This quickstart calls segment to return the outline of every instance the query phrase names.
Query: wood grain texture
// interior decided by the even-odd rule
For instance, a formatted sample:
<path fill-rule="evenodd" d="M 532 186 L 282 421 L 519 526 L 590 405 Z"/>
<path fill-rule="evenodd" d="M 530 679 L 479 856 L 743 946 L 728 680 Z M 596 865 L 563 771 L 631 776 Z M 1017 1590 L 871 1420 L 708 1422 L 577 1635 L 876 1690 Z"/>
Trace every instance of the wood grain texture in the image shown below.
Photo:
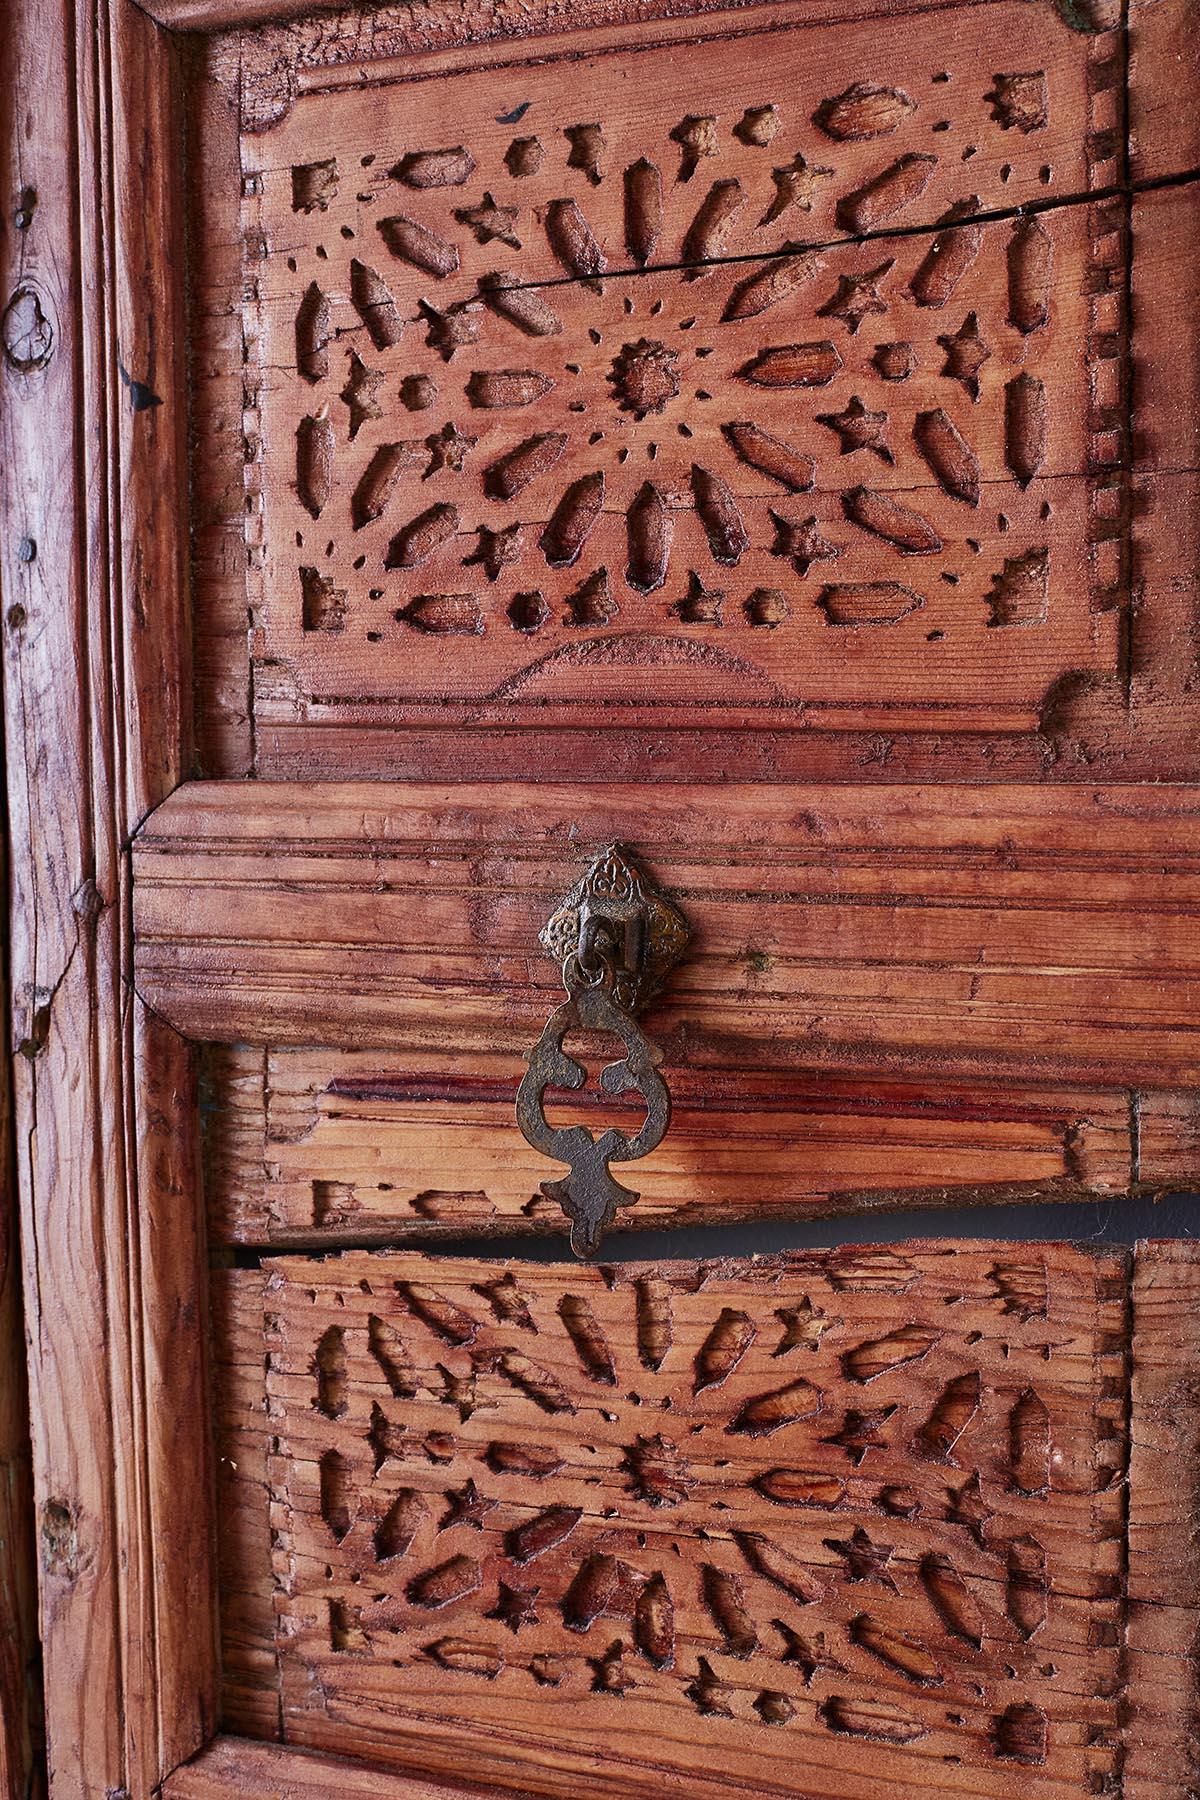
<path fill-rule="evenodd" d="M 695 947 L 650 1018 L 673 1067 L 935 1071 L 940 1075 L 1176 1086 L 1194 1079 L 1196 801 L 1188 788 L 892 789 L 634 788 L 301 786 L 195 783 L 180 790 L 147 823 L 135 847 L 136 972 L 140 993 L 167 1019 L 193 1038 L 404 1050 L 442 1045 L 450 1029 L 459 1054 L 525 1050 L 541 1026 L 557 985 L 554 964 L 535 948 L 538 929 L 596 846 L 621 839 L 677 897 L 697 930 Z"/>
<path fill-rule="evenodd" d="M 516 1057 L 478 1057 L 466 1077 L 456 1053 L 430 1053 L 401 1062 L 387 1055 L 212 1045 L 205 1054 L 206 1192 L 211 1240 L 219 1244 L 319 1246 L 484 1232 L 562 1230 L 564 1215 L 538 1191 L 546 1169 L 513 1128 L 514 1099 L 522 1065 Z M 751 1073 L 736 1077 L 687 1069 L 671 1077 L 673 1117 L 666 1142 L 640 1164 L 641 1227 L 774 1219 L 890 1207 L 1124 1193 L 1136 1185 L 1131 1098 L 1124 1092 L 934 1086 L 896 1080 L 885 1085 Z M 1194 1127 L 1165 1109 L 1156 1118 L 1153 1184 L 1160 1183 L 1166 1157 L 1179 1172 L 1200 1170 Z M 604 1099 L 597 1094 L 587 1116 L 594 1127 Z"/>
<path fill-rule="evenodd" d="M 223 1278 L 237 1324 L 218 1415 L 261 1407 L 273 1530 L 272 1587 L 256 1604 L 278 1654 L 285 1738 L 425 1774 L 487 1779 L 506 1791 L 559 1794 L 586 1777 L 589 1792 L 844 1794 L 869 1782 L 885 1793 L 1010 1794 L 1015 1771 L 1030 1794 L 1079 1794 L 1119 1775 L 1126 1432 L 1129 1258 L 1047 1246 L 909 1244 L 728 1263 L 578 1270 L 390 1254 L 281 1259 Z M 259 1538 L 266 1541 L 266 1513 L 254 1473 Z"/>
<path fill-rule="evenodd" d="M 1134 181 L 1149 181 L 1196 171 L 1200 166 L 1200 129 L 1193 100 L 1200 77 L 1200 54 L 1192 9 L 1187 0 L 1131 0 L 1129 15 L 1129 157 Z"/>
<path fill-rule="evenodd" d="M 164 1800 L 261 1800 L 265 1794 L 291 1800 L 418 1800 L 487 1800 L 489 1790 L 465 1787 L 456 1780 L 452 1788 L 406 1775 L 396 1775 L 361 1762 L 285 1748 L 279 1745 L 222 1735 L 214 1739 L 193 1762 L 178 1769 L 163 1786 Z"/>
<path fill-rule="evenodd" d="M 55 1796 L 149 1795 L 167 1768 L 199 1746 L 212 1669 L 164 1655 L 155 1619 L 190 1604 L 192 1630 L 204 1641 L 208 1559 L 202 1535 L 188 1545 L 187 1561 L 156 1553 L 164 1496 L 204 1476 L 194 1354 L 162 1365 L 153 1405 L 147 1405 L 146 1370 L 170 1334 L 154 1286 L 170 1264 L 174 1296 L 198 1291 L 200 1275 L 182 1220 L 196 1204 L 195 1184 L 171 1186 L 187 1136 L 164 1164 L 156 1161 L 155 1125 L 171 1070 L 158 1069 L 153 1097 L 140 1087 L 128 993 L 128 834 L 182 775 L 188 714 L 184 616 L 179 280 L 175 50 L 142 13 L 121 3 L 99 15 L 23 0 L 8 18 L 13 72 L 5 115 L 5 150 L 16 214 L 0 250 L 5 301 L 2 489 L 7 531 L 0 554 L 3 587 L 15 1102 L 26 1325 L 28 1329 L 49 1778 Z"/>

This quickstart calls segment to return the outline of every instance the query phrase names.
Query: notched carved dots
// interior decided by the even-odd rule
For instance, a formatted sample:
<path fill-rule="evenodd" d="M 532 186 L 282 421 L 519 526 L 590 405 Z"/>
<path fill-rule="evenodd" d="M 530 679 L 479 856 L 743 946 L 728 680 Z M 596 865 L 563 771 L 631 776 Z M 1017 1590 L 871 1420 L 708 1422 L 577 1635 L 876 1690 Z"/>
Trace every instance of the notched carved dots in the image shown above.
<path fill-rule="evenodd" d="M 669 507 L 663 494 L 653 483 L 645 482 L 639 490 L 627 511 L 628 562 L 626 578 L 630 586 L 643 593 L 655 592 L 666 580 L 674 529 Z"/>
<path fill-rule="evenodd" d="M 698 1351 L 695 1360 L 694 1392 L 698 1394 L 710 1388 L 722 1385 L 737 1367 L 754 1342 L 757 1334 L 755 1325 L 745 1312 L 726 1307 L 721 1312 Z"/>
<path fill-rule="evenodd" d="M 802 1605 L 812 1604 L 822 1598 L 823 1590 L 807 1566 L 783 1547 L 760 1533 L 736 1530 L 732 1534 L 737 1546 L 751 1570 L 788 1594 L 793 1600 Z"/>
<path fill-rule="evenodd" d="M 482 299 L 495 314 L 515 326 L 527 336 L 542 337 L 562 333 L 562 323 L 552 306 L 535 290 L 519 287 L 519 278 L 510 272 L 498 271 L 480 278 L 479 291 Z"/>
<path fill-rule="evenodd" d="M 919 1454 L 940 1462 L 953 1463 L 956 1444 L 977 1413 L 981 1403 L 981 1379 L 977 1370 L 957 1376 L 945 1386 L 935 1402 L 927 1419 L 916 1434 L 915 1446 Z"/>
<path fill-rule="evenodd" d="M 797 492 L 811 488 L 815 475 L 815 463 L 813 458 L 797 451 L 790 445 L 766 432 L 751 422 L 739 421 L 722 425 L 722 433 L 737 457 L 748 466 L 768 476 L 790 491 Z"/>
<path fill-rule="evenodd" d="M 646 1368 L 656 1371 L 660 1369 L 673 1341 L 673 1319 L 670 1288 L 664 1279 L 653 1276 L 638 1277 L 635 1283 L 636 1330 L 639 1358 Z"/>
<path fill-rule="evenodd" d="M 1047 1721 L 1045 1713 L 1031 1702 L 1010 1704 L 994 1721 L 992 1739 L 997 1758 L 1030 1766 L 1045 1764 L 1047 1751 Z"/>
<path fill-rule="evenodd" d="M 914 1742 L 928 1735 L 928 1726 L 907 1714 L 888 1701 L 832 1696 L 817 1709 L 818 1715 L 829 1729 L 837 1734 L 863 1738 L 893 1744 L 906 1744 Z"/>
<path fill-rule="evenodd" d="M 397 1283 L 398 1290 L 412 1311 L 432 1331 L 452 1345 L 463 1347 L 472 1344 L 479 1330 L 479 1322 L 467 1311 L 430 1286 L 413 1282 Z"/>
<path fill-rule="evenodd" d="M 913 430 L 913 437 L 919 451 L 940 484 L 947 493 L 973 507 L 979 504 L 981 472 L 977 456 L 949 415 L 940 407 L 916 414 Z"/>
<path fill-rule="evenodd" d="M 314 384 L 328 376 L 329 368 L 328 346 L 332 330 L 330 301 L 317 283 L 313 281 L 306 290 L 297 312 L 295 326 L 297 368 L 303 379 Z"/>
<path fill-rule="evenodd" d="M 550 432 L 531 436 L 489 465 L 484 474 L 485 491 L 494 499 L 511 500 L 536 480 L 547 474 L 557 464 L 567 447 L 568 439 L 565 434 Z"/>
<path fill-rule="evenodd" d="M 1008 315 L 1010 323 L 1025 336 L 1044 329 L 1049 321 L 1050 295 L 1053 261 L 1053 248 L 1049 236 L 1036 215 L 1018 219 L 1013 225 L 1007 252 L 1008 286 Z"/>
<path fill-rule="evenodd" d="M 483 1584 L 482 1572 L 478 1561 L 472 1556 L 459 1554 L 414 1577 L 408 1586 L 407 1592 L 411 1603 L 427 1610 L 441 1610 L 479 1591 Z"/>
<path fill-rule="evenodd" d="M 381 1562 L 396 1560 L 406 1555 L 416 1537 L 429 1518 L 429 1510 L 423 1498 L 416 1490 L 406 1488 L 399 1491 L 376 1526 L 373 1537 L 376 1559 Z"/>
<path fill-rule="evenodd" d="M 1010 1618 L 1025 1641 L 1032 1639 L 1045 1623 L 1050 1589 L 1044 1548 L 1033 1536 L 1025 1535 L 1013 1540 L 1007 1548 L 1006 1609 Z"/>
<path fill-rule="evenodd" d="M 314 1354 L 313 1369 L 317 1386 L 315 1406 L 327 1419 L 338 1419 L 346 1412 L 348 1400 L 348 1375 L 343 1327 L 331 1324 L 321 1335 Z"/>
<path fill-rule="evenodd" d="M 399 530 L 392 538 L 383 563 L 386 569 L 409 569 L 421 566 L 444 544 L 458 533 L 460 526 L 459 510 L 453 504 L 439 502 L 424 511 Z"/>
<path fill-rule="evenodd" d="M 441 1666 L 457 1673 L 467 1673 L 493 1681 L 505 1668 L 505 1656 L 496 1646 L 482 1641 L 446 1637 L 423 1647 L 422 1653 Z"/>
<path fill-rule="evenodd" d="M 943 1553 L 931 1552 L 922 1557 L 919 1567 L 919 1578 L 933 1608 L 946 1630 L 977 1651 L 983 1647 L 983 1622 L 981 1613 L 966 1584 L 949 1557 Z"/>
<path fill-rule="evenodd" d="M 522 1353 L 512 1349 L 505 1349 L 496 1360 L 496 1371 L 544 1411 L 551 1414 L 564 1413 L 573 1414 L 576 1410 L 569 1396 L 556 1377 Z"/>
<path fill-rule="evenodd" d="M 604 154 L 606 142 L 599 123 L 586 123 L 565 127 L 563 133 L 569 142 L 568 166 L 580 170 L 593 185 L 599 185 L 604 175 Z"/>
<path fill-rule="evenodd" d="M 548 1508 L 508 1532 L 505 1537 L 506 1552 L 510 1559 L 523 1565 L 530 1562 L 561 1543 L 573 1533 L 583 1516 L 580 1508 L 560 1505 Z"/>
<path fill-rule="evenodd" d="M 985 97 L 992 109 L 994 118 L 1005 129 L 1018 129 L 1024 134 L 1045 128 L 1048 122 L 1048 90 L 1044 70 L 1024 72 L 998 73 L 993 76 L 993 87 Z"/>
<path fill-rule="evenodd" d="M 691 487 L 697 513 L 704 528 L 714 560 L 723 566 L 735 566 L 749 546 L 749 535 L 731 490 L 720 476 L 693 463 L 690 474 Z"/>
<path fill-rule="evenodd" d="M 812 253 L 774 259 L 759 270 L 736 283 L 721 315 L 722 322 L 742 321 L 757 316 L 790 297 L 798 288 L 813 279 L 822 266 L 821 259 Z"/>
<path fill-rule="evenodd" d="M 292 211 L 309 214 L 315 211 L 324 212 L 338 192 L 339 172 L 336 159 L 332 158 L 294 167 L 291 172 Z"/>
<path fill-rule="evenodd" d="M 881 582 L 829 583 L 822 587 L 816 598 L 816 605 L 830 626 L 853 628 L 892 625 L 925 605 L 925 597 L 906 586 L 894 581 Z"/>
<path fill-rule="evenodd" d="M 829 1510 L 839 1506 L 846 1496 L 846 1482 L 835 1476 L 818 1473 L 811 1474 L 788 1468 L 775 1468 L 766 1471 L 753 1478 L 751 1485 L 766 1498 L 780 1505 L 792 1507 L 815 1507 Z"/>
<path fill-rule="evenodd" d="M 607 262 L 587 220 L 574 199 L 558 199 L 550 202 L 546 209 L 545 226 L 548 241 L 555 256 L 569 274 L 582 279 L 593 279 L 603 274 L 607 267 Z"/>
<path fill-rule="evenodd" d="M 1031 548 L 1013 557 L 1005 559 L 1001 570 L 994 575 L 986 600 L 990 610 L 989 627 L 1019 626 L 1044 623 L 1047 617 L 1049 593 L 1049 551 L 1045 546 Z"/>
<path fill-rule="evenodd" d="M 726 1653 L 738 1659 L 747 1659 L 758 1649 L 757 1632 L 746 1606 L 742 1585 L 733 1574 L 706 1563 L 701 1569 L 701 1592 L 704 1603 L 722 1636 Z"/>
<path fill-rule="evenodd" d="M 740 378 L 754 385 L 769 388 L 813 387 L 827 385 L 842 368 L 842 358 L 834 345 L 828 340 L 765 348 L 736 372 Z"/>
<path fill-rule="evenodd" d="M 602 512 L 605 490 L 604 472 L 598 471 L 579 478 L 567 487 L 538 541 L 549 566 L 556 568 L 572 567 L 577 561 Z"/>
<path fill-rule="evenodd" d="M 587 577 L 567 598 L 564 623 L 570 627 L 592 628 L 605 625 L 621 610 L 611 594 L 606 569 L 600 568 Z"/>
<path fill-rule="evenodd" d="M 416 190 L 462 186 L 469 180 L 476 167 L 475 160 L 468 149 L 461 145 L 447 148 L 409 152 L 388 172 L 393 178 Z"/>
<path fill-rule="evenodd" d="M 933 525 L 922 515 L 887 493 L 860 486 L 843 495 L 843 508 L 848 518 L 860 527 L 893 544 L 905 554 L 931 554 L 942 550 L 942 540 Z"/>
<path fill-rule="evenodd" d="M 297 429 L 297 492 L 302 504 L 314 519 L 318 518 L 328 501 L 332 482 L 334 447 L 333 427 L 323 407 L 321 413 L 303 418 Z"/>
<path fill-rule="evenodd" d="M 1049 1412 L 1034 1388 L 1027 1388 L 1014 1403 L 1009 1416 L 1009 1455 L 1011 1479 L 1016 1491 L 1029 1496 L 1049 1493 L 1050 1486 L 1051 1442 Z"/>
<path fill-rule="evenodd" d="M 825 100 L 814 114 L 814 121 L 827 136 L 838 141 L 864 141 L 893 133 L 916 111 L 916 104 L 903 89 L 860 81 L 848 88 L 841 94 Z"/>
<path fill-rule="evenodd" d="M 737 179 L 723 179 L 713 183 L 697 211 L 684 237 L 681 253 L 683 262 L 699 262 L 718 255 L 744 202 L 744 196 L 741 184 Z"/>
<path fill-rule="evenodd" d="M 1047 406 L 1045 386 L 1041 379 L 1026 371 L 1008 380 L 1005 390 L 1005 455 L 1008 466 L 1022 488 L 1027 488 L 1043 466 L 1047 442 Z"/>
<path fill-rule="evenodd" d="M 553 377 L 534 370 L 503 369 L 472 372 L 465 387 L 466 398 L 473 407 L 492 410 L 524 407 L 542 398 L 554 388 L 555 384 Z"/>
<path fill-rule="evenodd" d="M 400 342 L 403 332 L 403 323 L 390 290 L 375 269 L 354 258 L 350 266 L 350 302 L 361 319 L 375 347 L 382 350 Z"/>
<path fill-rule="evenodd" d="M 318 1467 L 319 1502 L 321 1515 L 335 1542 L 341 1543 L 349 1533 L 357 1512 L 357 1498 L 351 1465 L 338 1449 L 328 1449 L 320 1457 Z"/>
<path fill-rule="evenodd" d="M 858 235 L 877 230 L 914 202 L 925 190 L 937 166 L 937 156 L 914 152 L 901 157 L 861 187 L 838 201 L 837 220 L 846 229 Z"/>
<path fill-rule="evenodd" d="M 616 1384 L 616 1366 L 613 1352 L 589 1302 L 582 1297 L 568 1294 L 563 1296 L 558 1305 L 559 1315 L 579 1357 L 581 1365 L 592 1381 L 612 1387 Z"/>
<path fill-rule="evenodd" d="M 302 630 L 306 632 L 322 631 L 339 632 L 344 629 L 347 601 L 347 591 L 337 587 L 332 578 L 309 566 L 302 566 L 300 570 Z"/>
<path fill-rule="evenodd" d="M 915 1636 L 886 1625 L 863 1612 L 850 1622 L 850 1635 L 853 1642 L 918 1686 L 939 1685 L 943 1678 L 939 1664 L 927 1646 Z"/>
<path fill-rule="evenodd" d="M 461 264 L 457 246 L 420 222 L 403 215 L 397 215 L 377 221 L 377 227 L 389 251 L 395 256 L 437 279 L 444 279 L 456 272 Z"/>
<path fill-rule="evenodd" d="M 655 253 L 663 228 L 663 195 L 661 174 L 657 167 L 645 157 L 627 167 L 624 178 L 625 220 L 625 242 L 631 256 L 639 266 L 644 266 Z"/>
<path fill-rule="evenodd" d="M 688 115 L 672 130 L 669 137 L 681 147 L 681 163 L 678 179 L 682 184 L 691 180 L 702 158 L 719 154 L 715 116 Z"/>

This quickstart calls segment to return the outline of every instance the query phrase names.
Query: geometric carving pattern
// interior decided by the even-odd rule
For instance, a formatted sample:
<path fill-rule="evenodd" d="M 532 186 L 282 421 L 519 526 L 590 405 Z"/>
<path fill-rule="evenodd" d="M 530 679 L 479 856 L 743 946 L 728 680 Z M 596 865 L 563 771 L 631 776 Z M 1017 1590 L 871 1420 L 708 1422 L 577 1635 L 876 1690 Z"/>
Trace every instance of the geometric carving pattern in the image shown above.
<path fill-rule="evenodd" d="M 1120 1266 L 1057 1246 L 916 1246 L 797 1254 L 748 1263 L 595 1269 L 367 1253 L 270 1263 L 266 1292 L 276 1633 L 287 1738 L 435 1774 L 444 1767 L 518 1791 L 567 1795 L 620 1732 L 626 1793 L 687 1772 L 689 1793 L 807 1795 L 871 1772 L 885 1792 L 1060 1793 L 1098 1792 L 1110 1776 L 1121 1620 L 1118 1577 L 1124 1458 Z"/>
<path fill-rule="evenodd" d="M 493 77 L 452 70 L 427 82 L 316 94 L 244 150 L 263 165 L 247 176 L 251 559 L 269 688 L 331 705 L 391 703 L 405 716 L 501 720 L 592 700 L 621 718 L 670 703 L 801 725 L 806 706 L 983 708 L 1023 725 L 1064 669 L 1112 669 L 1117 653 L 1123 507 L 1115 498 L 1123 240 L 1102 205 L 1044 206 L 1105 177 L 1103 135 L 1085 128 L 1106 93 L 1106 53 L 1088 38 L 1046 69 L 1006 72 L 1002 21 L 993 16 L 964 67 L 932 64 L 904 24 L 875 75 L 855 80 L 803 30 L 745 40 L 711 111 L 699 102 L 714 80 L 709 49 L 687 45 L 669 59 L 599 55 L 600 76 L 636 67 L 640 102 L 578 120 L 577 65 L 553 61 L 522 74 L 533 97 L 517 123 L 498 120 Z"/>

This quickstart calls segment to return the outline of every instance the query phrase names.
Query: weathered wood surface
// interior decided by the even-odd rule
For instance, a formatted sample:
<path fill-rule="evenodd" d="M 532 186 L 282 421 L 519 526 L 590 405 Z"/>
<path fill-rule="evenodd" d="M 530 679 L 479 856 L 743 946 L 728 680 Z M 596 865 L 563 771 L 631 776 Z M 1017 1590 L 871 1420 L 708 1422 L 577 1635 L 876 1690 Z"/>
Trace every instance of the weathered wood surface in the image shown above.
<path fill-rule="evenodd" d="M 1200 824 L 1193 791 L 1183 787 L 1049 788 L 659 788 L 218 784 L 186 785 L 150 818 L 135 844 L 136 977 L 141 994 L 191 1038 L 422 1050 L 523 1052 L 536 1037 L 557 987 L 556 966 L 537 946 L 537 930 L 597 847 L 622 839 L 685 907 L 697 939 L 650 1019 L 674 1067 L 808 1069 L 1177 1086 L 1196 1079 L 1196 909 Z"/>
<path fill-rule="evenodd" d="M 264 1795 L 281 1800 L 488 1800 L 495 1790 L 465 1786 L 456 1779 L 451 1788 L 406 1775 L 396 1775 L 358 1761 L 285 1748 L 278 1745 L 222 1735 L 214 1739 L 193 1762 L 178 1769 L 163 1786 L 164 1800 L 263 1800 Z"/>
<path fill-rule="evenodd" d="M 1195 1486 L 1195 1386 L 1180 1371 L 1198 1265 L 1185 1245 L 1143 1248 L 1138 1258 L 1051 1246 L 912 1244 L 719 1264 L 583 1269 L 386 1254 L 282 1259 L 215 1276 L 224 1327 L 217 1433 L 231 1504 L 223 1507 L 226 1596 L 241 1633 L 226 1705 L 233 1725 L 281 1703 L 285 1738 L 432 1777 L 483 1778 L 524 1793 L 685 1792 L 921 1793 L 1075 1795 L 1147 1776 L 1129 1792 L 1181 1800 L 1191 1777 L 1177 1704 L 1188 1691 L 1197 1595 L 1186 1503 Z M 1137 1663 L 1127 1690 L 1121 1648 L 1128 1627 Z"/>
<path fill-rule="evenodd" d="M 673 1112 L 669 1137 L 639 1165 L 639 1227 L 763 1220 L 872 1208 L 1126 1193 L 1143 1182 L 1161 1186 L 1163 1160 L 1196 1174 L 1200 1157 L 1186 1096 L 1170 1096 L 1155 1115 L 1154 1172 L 1142 1173 L 1134 1126 L 1145 1099 L 1121 1091 L 859 1082 L 745 1072 L 736 1079 L 687 1068 L 671 1077 Z M 513 1128 L 514 1100 L 523 1065 L 517 1057 L 479 1057 L 466 1077 L 454 1051 L 400 1061 L 382 1054 L 213 1046 L 205 1054 L 206 1194 L 211 1239 L 220 1244 L 315 1246 L 497 1231 L 561 1230 L 565 1217 L 538 1190 L 547 1168 Z M 597 1129 L 605 1101 L 588 1094 L 588 1122 Z"/>
<path fill-rule="evenodd" d="M 55 1797 L 149 1796 L 167 1769 L 198 1748 L 211 1726 L 213 1659 L 195 1654 L 206 1633 L 209 1558 L 205 1530 L 190 1530 L 182 1557 L 163 1508 L 195 1520 L 205 1441 L 197 1349 L 157 1359 L 179 1320 L 157 1309 L 199 1292 L 194 1183 L 176 1181 L 189 1125 L 176 1113 L 172 1155 L 161 1163 L 136 1064 L 129 980 L 127 841 L 133 827 L 182 777 L 189 704 L 183 579 L 181 270 L 177 57 L 171 43 L 132 5 L 73 12 L 47 0 L 20 0 L 6 14 L 5 159 L 9 174 L 0 273 L 4 303 L 0 579 L 4 595 L 4 694 L 9 816 L 13 1065 L 50 1786 Z M 174 1075 L 169 1061 L 149 1072 L 158 1108 Z"/>

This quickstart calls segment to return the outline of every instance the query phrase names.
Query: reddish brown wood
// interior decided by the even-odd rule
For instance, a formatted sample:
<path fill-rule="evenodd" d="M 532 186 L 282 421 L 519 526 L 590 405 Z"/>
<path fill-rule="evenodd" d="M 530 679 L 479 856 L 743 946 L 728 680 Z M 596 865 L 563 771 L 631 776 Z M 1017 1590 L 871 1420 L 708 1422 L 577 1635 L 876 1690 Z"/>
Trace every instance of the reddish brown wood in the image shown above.
<path fill-rule="evenodd" d="M 487 1800 L 488 1789 L 465 1787 L 456 1780 L 452 1788 L 403 1775 L 397 1776 L 360 1762 L 291 1750 L 272 1744 L 220 1735 L 191 1763 L 177 1770 L 163 1787 L 165 1800 L 223 1800 L 285 1793 L 290 1800 L 406 1800 Z"/>
<path fill-rule="evenodd" d="M 207 1194 L 210 1234 L 219 1243 L 317 1246 L 482 1232 L 564 1229 L 564 1216 L 538 1189 L 546 1167 L 513 1129 L 514 1099 L 522 1065 L 517 1056 L 477 1058 L 464 1077 L 459 1054 L 429 1052 L 406 1061 L 380 1054 L 211 1046 L 206 1056 Z M 880 1082 L 671 1070 L 673 1117 L 667 1140 L 640 1164 L 638 1225 L 699 1224 L 945 1202 L 1064 1198 L 1127 1191 L 1137 1184 L 1129 1093 L 1009 1088 L 993 1083 L 960 1088 L 900 1081 Z M 1186 1180 L 1200 1165 L 1194 1129 L 1166 1109 L 1156 1125 L 1153 1182 L 1160 1183 L 1165 1156 Z M 603 1097 L 596 1095 L 585 1116 L 595 1127 Z"/>
<path fill-rule="evenodd" d="M 847 1073 L 937 1071 L 941 1076 L 1177 1085 L 1193 1080 L 1196 814 L 1192 790 L 1172 787 L 1089 788 L 1086 801 L 1061 788 L 728 788 L 523 786 L 404 787 L 216 783 L 186 786 L 147 822 L 134 853 L 138 989 L 176 1027 L 199 1038 L 421 1050 L 452 1042 L 460 1056 L 528 1048 L 559 986 L 554 962 L 535 948 L 539 928 L 598 846 L 626 841 L 689 912 L 697 941 L 651 1017 L 672 1061 L 716 1069 L 831 1069 Z"/>
<path fill-rule="evenodd" d="M 1138 182 L 1196 173 L 1200 166 L 1200 128 L 1193 99 L 1200 76 L 1200 55 L 1189 0 L 1131 0 L 1129 11 L 1129 88 L 1130 92 L 1129 129 L 1131 175 Z"/>
<path fill-rule="evenodd" d="M 1147 1306 L 1145 1349 L 1125 1310 L 1130 1259 L 1047 1246 L 912 1244 L 725 1264 L 576 1269 L 386 1255 L 283 1259 L 226 1282 L 237 1325 L 219 1411 L 236 1421 L 263 1404 L 274 1551 L 257 1617 L 276 1642 L 287 1740 L 361 1754 L 395 1767 L 552 1795 L 583 1779 L 596 1794 L 640 1792 L 663 1782 L 695 1794 L 770 1791 L 1011 1794 L 1014 1772 L 1033 1795 L 1088 1792 L 1120 1771 L 1119 1648 L 1124 1627 L 1124 1500 L 1129 1369 L 1140 1370 L 1137 1407 L 1154 1391 L 1170 1310 Z M 1133 1496 L 1142 1581 L 1164 1582 L 1179 1525 L 1149 1486 Z M 1179 1627 L 1195 1619 L 1194 1595 L 1180 1596 Z"/>

